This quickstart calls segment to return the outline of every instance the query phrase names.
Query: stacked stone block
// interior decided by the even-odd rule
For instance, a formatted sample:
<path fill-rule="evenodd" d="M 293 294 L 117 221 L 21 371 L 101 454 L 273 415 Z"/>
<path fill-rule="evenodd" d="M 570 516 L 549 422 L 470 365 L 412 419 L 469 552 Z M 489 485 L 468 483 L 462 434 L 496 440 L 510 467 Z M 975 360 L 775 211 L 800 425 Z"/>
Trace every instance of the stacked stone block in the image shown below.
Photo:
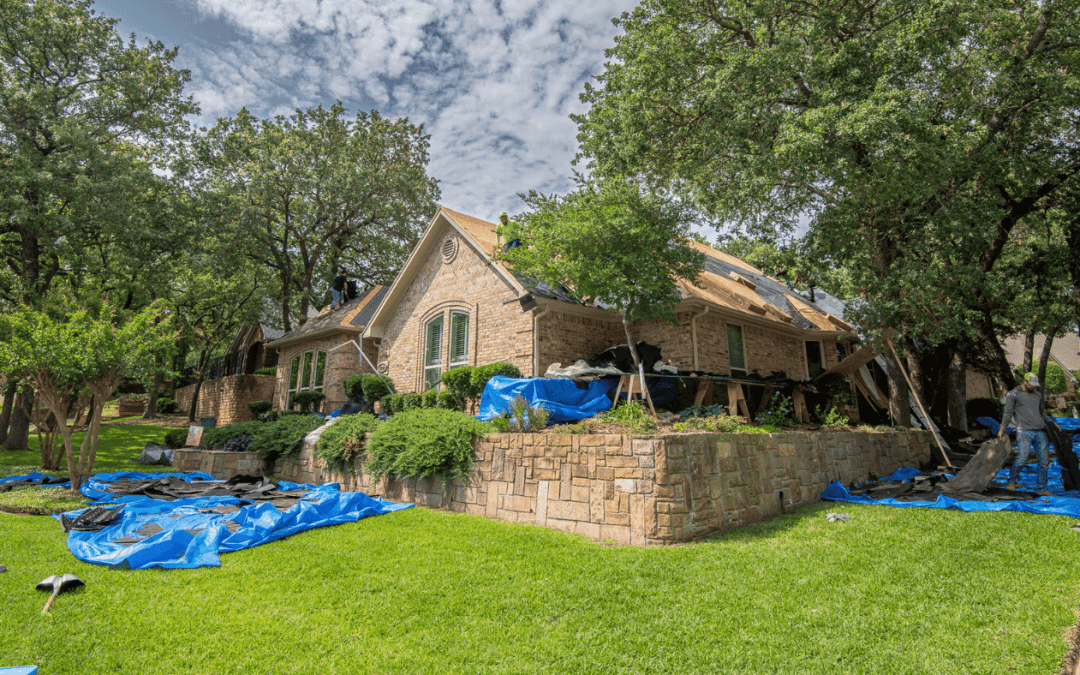
<path fill-rule="evenodd" d="M 884 476 L 904 466 L 917 466 L 929 460 L 931 437 L 924 431 L 763 434 L 697 434 L 654 436 L 531 434 L 492 434 L 476 441 L 477 460 L 467 482 L 459 480 L 447 485 L 436 479 L 375 479 L 356 461 L 352 472 L 333 472 L 314 453 L 318 430 L 307 438 L 298 460 L 277 463 L 268 474 L 299 483 L 339 482 L 344 490 L 360 491 L 397 501 L 405 501 L 504 520 L 534 524 L 620 544 L 666 544 L 682 542 L 755 523 L 804 504 L 814 503 L 833 479 L 846 484 L 866 481 L 871 473 Z M 248 452 L 234 461 L 218 458 L 222 453 L 179 450 L 174 464 L 184 470 L 205 470 L 222 479 L 241 472 L 240 463 L 254 461 Z"/>
<path fill-rule="evenodd" d="M 254 416 L 247 407 L 248 402 L 263 400 L 272 400 L 274 396 L 276 378 L 272 376 L 254 375 L 233 375 L 203 382 L 199 394 L 195 418 L 214 417 L 219 426 L 254 419 Z M 195 386 L 194 384 L 176 390 L 177 411 L 183 415 L 189 410 Z"/>

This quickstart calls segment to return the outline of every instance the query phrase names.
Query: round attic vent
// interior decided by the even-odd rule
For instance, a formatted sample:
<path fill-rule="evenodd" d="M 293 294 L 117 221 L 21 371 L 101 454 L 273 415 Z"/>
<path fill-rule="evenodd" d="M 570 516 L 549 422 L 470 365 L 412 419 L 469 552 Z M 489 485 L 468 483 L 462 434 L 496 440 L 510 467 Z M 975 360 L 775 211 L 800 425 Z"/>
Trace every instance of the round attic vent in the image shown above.
<path fill-rule="evenodd" d="M 449 263 L 453 261 L 457 251 L 457 243 L 455 239 L 451 238 L 447 238 L 443 243 L 441 249 L 442 256 L 444 263 Z"/>

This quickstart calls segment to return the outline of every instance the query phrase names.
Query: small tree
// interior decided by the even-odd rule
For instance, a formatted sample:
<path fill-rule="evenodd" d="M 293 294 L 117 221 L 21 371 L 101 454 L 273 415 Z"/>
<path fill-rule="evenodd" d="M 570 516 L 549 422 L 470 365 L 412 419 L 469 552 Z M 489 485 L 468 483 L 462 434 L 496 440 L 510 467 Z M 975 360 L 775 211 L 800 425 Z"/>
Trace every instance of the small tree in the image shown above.
<path fill-rule="evenodd" d="M 627 340 L 638 374 L 643 377 L 644 372 L 630 327 L 632 320 L 660 318 L 675 321 L 672 309 L 681 299 L 680 284 L 695 283 L 704 263 L 704 255 L 686 244 L 691 233 L 689 221 L 680 205 L 647 192 L 635 181 L 623 178 L 613 178 L 598 182 L 579 181 L 578 189 L 564 197 L 542 195 L 534 192 L 521 196 L 532 211 L 521 216 L 524 245 L 502 252 L 499 257 L 511 263 L 515 269 L 541 281 L 570 288 L 582 298 L 602 301 L 620 311 Z"/>
<path fill-rule="evenodd" d="M 96 318 L 85 310 L 77 311 L 60 320 L 22 306 L 12 314 L 0 317 L 0 370 L 11 372 L 35 388 L 37 398 L 56 418 L 62 438 L 73 489 L 77 489 L 92 474 L 102 414 L 105 403 L 122 378 L 128 375 L 142 376 L 153 367 L 155 357 L 175 339 L 156 307 L 150 307 L 122 322 L 108 307 Z M 71 405 L 84 385 L 93 395 L 89 429 L 77 456 L 72 442 L 72 430 L 66 422 Z"/>

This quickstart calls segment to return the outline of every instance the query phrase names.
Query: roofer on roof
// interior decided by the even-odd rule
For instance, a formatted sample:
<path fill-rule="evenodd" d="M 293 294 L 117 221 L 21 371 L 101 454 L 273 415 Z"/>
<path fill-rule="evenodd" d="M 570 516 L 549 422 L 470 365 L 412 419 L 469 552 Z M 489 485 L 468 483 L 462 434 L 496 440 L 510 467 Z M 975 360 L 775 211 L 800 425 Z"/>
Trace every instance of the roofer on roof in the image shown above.
<path fill-rule="evenodd" d="M 505 249 L 515 248 L 521 245 L 520 232 L 520 226 L 516 223 L 508 220 L 508 215 L 506 211 L 502 211 L 499 216 L 499 223 L 496 227 L 497 241 L 497 245 L 501 244 L 504 239 L 506 240 Z"/>

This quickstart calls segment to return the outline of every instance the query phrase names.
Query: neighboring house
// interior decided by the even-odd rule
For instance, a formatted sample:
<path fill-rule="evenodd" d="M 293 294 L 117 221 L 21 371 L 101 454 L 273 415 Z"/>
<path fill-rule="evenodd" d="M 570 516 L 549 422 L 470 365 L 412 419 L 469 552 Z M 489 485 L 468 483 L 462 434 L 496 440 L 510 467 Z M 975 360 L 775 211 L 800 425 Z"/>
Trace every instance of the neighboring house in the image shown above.
<path fill-rule="evenodd" d="M 367 359 L 374 364 L 378 350 L 372 340 L 361 338 L 364 328 L 387 293 L 387 287 L 378 285 L 331 312 L 328 305 L 315 317 L 269 344 L 279 355 L 275 390 L 273 398 L 274 410 L 288 409 L 290 396 L 298 391 L 309 390 L 318 391 L 326 394 L 320 410 L 328 412 L 335 410 L 347 401 L 343 387 L 344 378 L 357 373 L 374 371 L 360 355 L 356 344 L 362 344 Z"/>
<path fill-rule="evenodd" d="M 377 345 L 377 369 L 392 378 L 400 392 L 420 391 L 438 386 L 442 373 L 453 367 L 505 361 L 515 364 L 525 376 L 541 376 L 553 362 L 568 365 L 626 341 L 619 313 L 579 302 L 546 286 L 528 283 L 491 257 L 496 247 L 495 224 L 440 207 L 364 331 L 364 344 Z M 660 347 L 664 358 L 683 371 L 736 376 L 757 372 L 764 377 L 777 370 L 796 380 L 806 380 L 839 361 L 837 338 L 852 335 L 851 326 L 749 264 L 696 242 L 689 243 L 707 256 L 699 287 L 681 282 L 683 300 L 675 309 L 678 325 L 659 320 L 632 323 L 634 337 Z"/>
<path fill-rule="evenodd" d="M 225 354 L 209 364 L 199 394 L 196 411 L 196 418 L 215 418 L 219 425 L 249 420 L 254 417 L 247 408 L 247 403 L 259 400 L 269 400 L 274 394 L 274 377 L 254 375 L 259 369 L 277 366 L 278 354 L 274 348 L 268 347 L 267 343 L 281 337 L 283 333 L 259 324 L 253 324 L 240 328 Z M 185 413 L 189 410 L 195 384 L 190 384 L 176 389 L 175 396 L 179 413 Z"/>

